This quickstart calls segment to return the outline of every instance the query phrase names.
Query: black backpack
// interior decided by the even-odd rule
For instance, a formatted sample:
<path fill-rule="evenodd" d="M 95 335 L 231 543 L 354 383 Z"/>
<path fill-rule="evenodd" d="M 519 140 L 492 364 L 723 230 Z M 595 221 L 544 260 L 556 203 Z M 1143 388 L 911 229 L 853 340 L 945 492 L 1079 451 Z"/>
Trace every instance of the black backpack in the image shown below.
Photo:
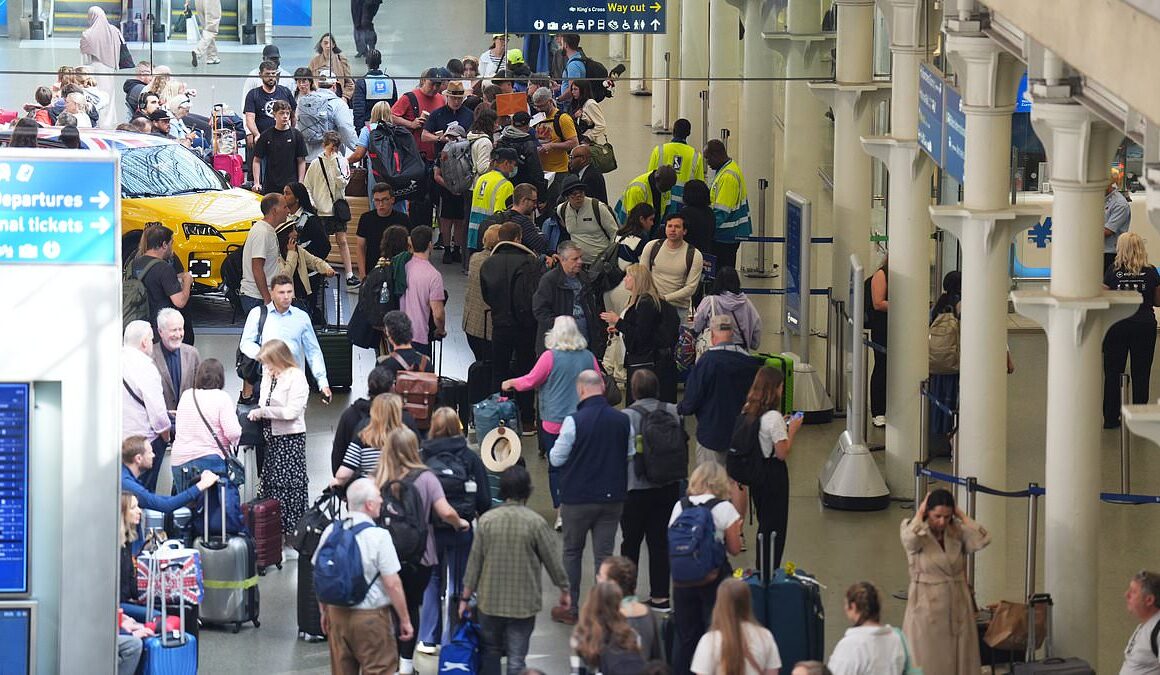
<path fill-rule="evenodd" d="M 581 60 L 585 67 L 585 78 L 589 80 L 591 85 L 593 99 L 599 102 L 611 97 L 612 93 L 607 87 L 605 83 L 609 75 L 608 69 L 601 63 L 584 55 Z"/>
<path fill-rule="evenodd" d="M 688 477 L 688 435 L 679 418 L 671 414 L 663 403 L 651 410 L 639 404 L 635 404 L 629 407 L 640 415 L 639 433 L 640 441 L 639 451 L 634 457 L 634 468 L 639 476 L 656 485 L 662 486 Z"/>
<path fill-rule="evenodd" d="M 656 340 L 657 348 L 661 350 L 666 349 L 672 349 L 679 337 L 682 321 L 678 310 L 671 304 L 662 299 L 660 310 L 661 318 Z"/>
<path fill-rule="evenodd" d="M 534 328 L 538 325 L 533 310 L 533 299 L 542 278 L 546 272 L 545 265 L 537 258 L 529 256 L 527 260 L 519 265 L 512 277 L 511 304 L 511 311 L 518 325 L 529 328 Z"/>
<path fill-rule="evenodd" d="M 598 255 L 589 268 L 589 277 L 593 286 L 601 292 L 610 291 L 618 286 L 625 276 L 625 271 L 619 266 L 621 244 L 618 239 L 613 239 Z"/>
<path fill-rule="evenodd" d="M 864 282 L 864 328 L 868 329 L 871 328 L 873 308 L 872 291 L 872 282 L 873 274 L 871 277 L 867 277 Z"/>
<path fill-rule="evenodd" d="M 383 329 L 386 312 L 400 309 L 400 297 L 392 291 L 393 265 L 389 259 L 385 264 L 377 265 L 368 273 L 359 290 L 358 300 L 350 321 L 351 328 L 348 334 L 353 345 L 365 348 L 374 348 L 379 343 L 379 332 Z"/>
<path fill-rule="evenodd" d="M 401 126 L 381 123 L 371 129 L 369 147 L 369 166 L 375 182 L 386 182 L 392 186 L 396 199 L 405 199 L 412 198 L 425 191 L 427 169 L 411 131 Z"/>
<path fill-rule="evenodd" d="M 729 448 L 726 454 L 726 470 L 729 477 L 742 485 L 754 485 L 761 483 L 766 461 L 761 451 L 759 438 L 760 428 L 760 417 L 754 419 L 741 415 L 736 420 L 732 434 Z"/>
<path fill-rule="evenodd" d="M 430 470 L 440 481 L 446 499 L 462 519 L 472 521 L 476 516 L 475 494 L 467 491 L 466 484 L 473 479 L 473 473 L 467 458 L 458 452 L 442 452 L 425 457 L 425 462 Z M 438 527 L 449 527 L 432 512 L 432 522 Z"/>
<path fill-rule="evenodd" d="M 390 481 L 383 486 L 381 493 L 383 501 L 380 513 L 379 524 L 390 532 L 397 555 L 401 563 L 415 565 L 419 564 L 426 549 L 428 533 L 428 516 L 424 509 L 420 494 L 415 483 L 422 470 L 413 470 L 401 479 Z"/>

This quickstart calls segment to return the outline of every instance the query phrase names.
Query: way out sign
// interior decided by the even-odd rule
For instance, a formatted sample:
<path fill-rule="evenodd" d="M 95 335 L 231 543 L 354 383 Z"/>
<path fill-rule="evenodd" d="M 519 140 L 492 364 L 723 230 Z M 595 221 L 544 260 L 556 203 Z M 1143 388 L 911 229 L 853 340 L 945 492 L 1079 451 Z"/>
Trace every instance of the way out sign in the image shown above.
<path fill-rule="evenodd" d="M 554 33 L 561 32 L 584 33 L 665 33 L 665 6 L 670 0 L 649 0 L 645 2 L 629 2 L 586 0 L 486 0 L 486 31 L 490 33 Z"/>

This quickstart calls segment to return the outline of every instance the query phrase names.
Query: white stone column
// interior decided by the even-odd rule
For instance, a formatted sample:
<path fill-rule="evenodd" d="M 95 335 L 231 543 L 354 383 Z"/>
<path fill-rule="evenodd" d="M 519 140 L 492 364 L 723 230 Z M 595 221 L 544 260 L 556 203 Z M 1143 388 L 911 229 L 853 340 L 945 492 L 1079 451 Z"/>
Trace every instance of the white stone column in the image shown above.
<path fill-rule="evenodd" d="M 976 477 L 980 483 L 1001 489 L 1007 489 L 1007 378 L 1005 357 L 1007 340 L 1007 299 L 1009 288 L 1009 247 L 1014 234 L 1039 220 L 1033 209 L 1010 206 L 1009 181 L 1011 122 L 1021 65 L 985 34 L 950 33 L 945 44 L 962 89 L 962 108 L 966 118 L 964 197 L 961 207 L 931 207 L 936 224 L 957 236 L 962 248 L 962 314 L 960 375 L 959 474 Z M 979 494 L 976 519 L 991 532 L 991 545 L 976 556 L 975 590 L 980 604 L 998 601 L 1019 585 L 1007 575 L 1007 551 L 1010 540 L 1007 525 L 1007 500 Z"/>
<path fill-rule="evenodd" d="M 919 456 L 921 405 L 919 385 L 928 372 L 927 314 L 930 301 L 929 256 L 931 226 L 929 189 L 934 164 L 919 148 L 917 141 L 919 65 L 926 59 L 928 37 L 924 29 L 930 18 L 923 15 L 924 3 L 917 0 L 881 0 L 890 35 L 893 59 L 891 89 L 891 121 L 889 137 L 863 138 L 866 151 L 887 164 L 890 196 L 887 217 L 890 260 L 888 282 L 889 286 L 886 455 L 885 479 L 894 496 L 909 495 L 913 481 L 913 465 Z M 846 245 L 870 262 L 869 204 L 864 214 L 860 211 L 849 226 Z M 835 194 L 836 228 L 840 227 L 838 204 L 845 204 L 846 197 L 836 184 L 841 161 L 836 156 L 841 143 L 835 142 Z M 843 39 L 840 34 L 838 68 L 843 68 Z M 843 17 L 839 13 L 839 31 L 843 30 Z"/>
<path fill-rule="evenodd" d="M 1139 294 L 1133 291 L 1112 292 L 1102 289 L 1102 210 L 1110 160 L 1123 134 L 1075 102 L 1035 98 L 1032 109 L 1032 123 L 1047 152 L 1054 196 L 1050 290 L 1012 292 L 1017 311 L 1041 323 L 1048 334 L 1048 360 L 1045 486 L 1045 590 L 1051 593 L 1055 604 L 1053 641 L 1067 646 L 1068 654 L 1097 662 L 1098 612 L 1096 584 L 1076 582 L 1099 577 L 1099 546 L 1075 544 L 1097 542 L 1101 464 L 1100 447 L 1102 372 L 1101 342 L 1108 326 L 1129 315 L 1139 306 Z"/>
<path fill-rule="evenodd" d="M 729 129 L 727 144 L 730 153 L 735 153 L 742 141 L 749 143 L 750 139 L 738 139 L 738 126 L 741 85 L 736 79 L 741 75 L 741 44 L 738 38 L 740 16 L 737 7 L 724 0 L 709 0 L 710 11 L 709 24 L 709 94 L 710 98 L 709 119 L 709 134 L 711 138 L 719 138 L 722 129 Z"/>
<path fill-rule="evenodd" d="M 640 34 L 632 34 L 629 38 L 630 59 L 629 64 L 630 92 L 634 94 L 649 94 L 645 79 L 646 75 L 646 35 Z"/>
<path fill-rule="evenodd" d="M 672 83 L 667 78 L 675 73 L 678 60 L 677 48 L 680 44 L 680 6 L 670 2 L 666 19 L 666 33 L 652 34 L 652 50 L 651 70 L 653 77 L 650 88 L 653 94 L 651 104 L 651 126 L 655 132 L 667 132 L 666 118 L 671 118 L 675 90 Z"/>
<path fill-rule="evenodd" d="M 614 64 L 627 63 L 628 59 L 627 46 L 628 41 L 627 34 L 621 33 L 616 33 L 609 36 L 609 59 Z"/>
<path fill-rule="evenodd" d="M 704 121 L 701 92 L 708 91 L 709 59 L 709 37 L 706 32 L 709 25 L 709 0 L 681 0 L 681 20 L 687 29 L 681 31 L 679 56 L 677 60 L 680 75 L 678 116 L 690 120 L 692 132 L 688 140 L 694 147 L 703 148 L 705 141 L 702 132 Z"/>

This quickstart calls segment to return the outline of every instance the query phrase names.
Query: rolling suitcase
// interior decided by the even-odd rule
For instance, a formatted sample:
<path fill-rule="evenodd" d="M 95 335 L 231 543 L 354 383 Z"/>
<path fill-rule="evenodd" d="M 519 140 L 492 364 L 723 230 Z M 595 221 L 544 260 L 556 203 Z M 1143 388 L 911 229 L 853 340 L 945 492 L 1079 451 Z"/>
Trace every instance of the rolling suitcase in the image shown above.
<path fill-rule="evenodd" d="M 318 642 L 326 639 L 326 635 L 322 628 L 321 619 L 321 614 L 313 583 L 313 567 L 310 556 L 301 556 L 298 561 L 297 584 L 297 611 L 298 637 L 307 642 Z"/>
<path fill-rule="evenodd" d="M 768 366 L 781 371 L 784 377 L 784 390 L 780 408 L 783 414 L 793 413 L 794 373 L 794 362 L 788 355 L 777 355 L 765 353 L 755 353 L 754 355 L 764 366 Z"/>
<path fill-rule="evenodd" d="M 178 627 L 176 631 L 162 630 L 159 635 L 145 638 L 143 642 L 141 665 L 139 671 L 142 675 L 196 675 L 198 668 L 198 648 L 197 637 L 187 632 L 187 617 L 184 593 L 178 592 Z M 160 597 L 160 612 L 162 616 L 170 615 L 165 601 L 169 594 L 164 587 L 165 575 L 161 574 L 163 566 L 171 564 L 180 565 L 178 561 L 165 560 L 159 556 L 155 556 L 150 559 L 150 568 L 147 611 L 147 616 L 152 616 L 154 612 L 153 605 L 156 597 Z"/>
<path fill-rule="evenodd" d="M 1011 671 L 1012 675 L 1094 675 L 1095 671 L 1089 663 L 1079 658 L 1052 657 L 1052 624 L 1053 604 L 1050 594 L 1034 594 L 1027 603 L 1029 616 L 1027 643 L 1034 645 L 1040 644 L 1035 635 L 1037 621 L 1031 620 L 1037 605 L 1042 604 L 1046 605 L 1046 638 L 1043 642 L 1044 646 L 1044 659 L 1014 664 Z"/>
<path fill-rule="evenodd" d="M 470 406 L 489 397 L 495 391 L 493 382 L 494 370 L 492 363 L 483 361 L 476 361 L 469 367 L 467 376 L 466 393 L 469 404 L 469 418 L 470 416 Z"/>
<path fill-rule="evenodd" d="M 462 380 L 442 375 L 442 369 L 444 344 L 443 340 L 434 340 L 431 345 L 437 375 L 438 389 L 436 396 L 438 407 L 452 407 L 459 417 L 465 432 L 470 419 L 470 405 L 467 394 L 467 383 Z"/>
<path fill-rule="evenodd" d="M 353 347 L 350 341 L 347 328 L 343 325 L 342 298 L 344 291 L 341 287 L 336 290 L 336 318 L 334 324 L 328 323 L 315 333 L 325 362 L 329 384 L 332 389 L 349 389 L 353 382 Z M 324 289 L 328 289 L 331 282 L 327 281 Z"/>
<path fill-rule="evenodd" d="M 200 554 L 205 589 L 201 607 L 201 619 L 204 624 L 233 625 L 233 632 L 237 633 L 243 623 L 250 622 L 259 628 L 259 595 L 256 550 L 254 540 L 247 535 L 219 536 L 210 533 L 195 539 L 194 546 Z M 208 490 L 205 498 L 207 502 L 203 510 L 204 532 L 209 532 Z M 222 514 L 222 532 L 225 530 L 225 513 L 223 509 Z"/>
<path fill-rule="evenodd" d="M 321 626 L 321 616 L 313 583 L 313 566 L 311 561 L 325 528 L 338 517 L 341 505 L 336 495 L 327 489 L 297 523 L 295 532 L 291 538 L 291 543 L 299 553 L 298 565 L 297 604 L 298 637 L 308 642 L 322 641 L 326 638 Z"/>
<path fill-rule="evenodd" d="M 824 659 L 824 609 L 820 593 L 820 586 L 816 580 L 801 572 L 788 573 L 783 567 L 772 574 L 759 572 L 757 581 L 750 580 L 755 616 L 759 622 L 771 631 L 785 663 L 796 663 L 800 661 L 819 660 Z M 768 541 L 759 536 L 759 568 L 771 569 L 773 541 L 772 536 Z"/>
<path fill-rule="evenodd" d="M 246 526 L 255 542 L 257 561 L 257 571 L 259 575 L 264 575 L 267 568 L 273 565 L 282 570 L 282 532 L 280 503 L 276 499 L 269 498 L 243 503 L 242 508 Z"/>

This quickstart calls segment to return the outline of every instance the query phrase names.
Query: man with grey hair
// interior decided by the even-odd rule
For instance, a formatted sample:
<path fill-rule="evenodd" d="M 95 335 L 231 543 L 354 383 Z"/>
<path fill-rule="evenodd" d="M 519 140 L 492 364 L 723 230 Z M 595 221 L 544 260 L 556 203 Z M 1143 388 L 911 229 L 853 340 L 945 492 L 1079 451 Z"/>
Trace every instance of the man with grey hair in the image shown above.
<path fill-rule="evenodd" d="M 549 454 L 550 465 L 560 468 L 560 494 L 564 565 L 569 578 L 572 607 L 558 606 L 550 610 L 553 621 L 574 625 L 578 616 L 582 555 L 590 532 L 593 544 L 594 574 L 598 571 L 604 559 L 612 554 L 616 535 L 627 494 L 627 459 L 636 451 L 628 416 L 610 406 L 605 396 L 603 375 L 594 370 L 584 370 L 577 376 L 576 389 L 580 401 L 575 412 L 563 421 L 558 437 Z"/>
<path fill-rule="evenodd" d="M 183 343 L 185 321 L 183 315 L 174 308 L 164 308 L 159 311 L 156 318 L 157 330 L 160 340 L 152 347 L 152 360 L 161 377 L 166 408 L 169 411 L 175 411 L 182 393 L 192 387 L 195 372 L 201 361 L 199 351 L 194 347 Z"/>
<path fill-rule="evenodd" d="M 1160 675 L 1160 591 L 1160 574 L 1143 570 L 1134 575 L 1125 594 L 1127 609 L 1140 622 L 1133 633 L 1124 651 L 1124 661 L 1119 673 L 1123 675 Z"/>
<path fill-rule="evenodd" d="M 141 483 L 151 492 L 156 491 L 156 483 L 163 457 L 171 435 L 171 421 L 166 408 L 161 377 L 151 358 L 153 346 L 153 330 L 149 323 L 136 319 L 125 326 L 122 354 L 122 437 L 140 435 L 151 443 L 156 459 L 153 467 L 139 477 Z"/>
<path fill-rule="evenodd" d="M 570 240 L 561 243 L 557 248 L 558 264 L 542 276 L 533 297 L 532 310 L 537 322 L 536 354 L 544 352 L 544 336 L 551 328 L 557 315 L 573 316 L 581 333 L 588 341 L 589 348 L 598 358 L 602 358 L 607 336 L 599 317 L 602 298 L 592 288 L 582 268 L 583 253 L 579 245 Z"/>
<path fill-rule="evenodd" d="M 410 640 L 414 633 L 399 573 L 401 566 L 389 531 L 374 524 L 382 506 L 382 496 L 371 479 L 359 478 L 349 485 L 346 492 L 349 514 L 347 519 L 333 521 L 322 534 L 311 564 L 317 564 L 318 554 L 336 527 L 352 529 L 359 528 L 354 535 L 360 554 L 364 577 L 370 586 L 361 602 L 349 607 L 319 603 L 323 630 L 328 636 L 332 673 L 363 673 L 395 673 L 400 665 L 391 609 L 399 616 L 399 640 Z"/>
<path fill-rule="evenodd" d="M 545 117 L 537 126 L 536 134 L 541 142 L 538 149 L 544 172 L 555 172 L 557 181 L 568 172 L 569 152 L 579 145 L 579 138 L 573 116 L 559 110 L 550 90 L 546 88 L 540 88 L 532 96 L 532 106 Z"/>

